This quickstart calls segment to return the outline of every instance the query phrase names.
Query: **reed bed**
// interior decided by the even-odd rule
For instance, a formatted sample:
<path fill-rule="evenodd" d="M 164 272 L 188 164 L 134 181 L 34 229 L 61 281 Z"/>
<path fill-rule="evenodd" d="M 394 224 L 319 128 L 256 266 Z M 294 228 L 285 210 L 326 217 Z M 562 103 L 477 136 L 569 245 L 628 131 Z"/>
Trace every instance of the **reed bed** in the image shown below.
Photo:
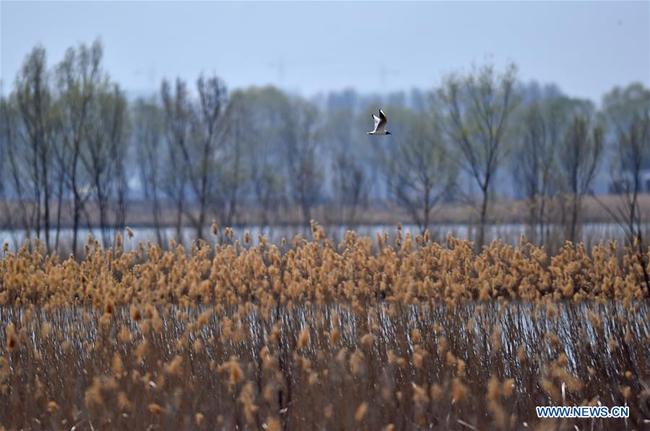
<path fill-rule="evenodd" d="M 461 305 L 377 304 L 359 310 L 347 305 L 279 306 L 267 317 L 250 303 L 217 311 L 210 307 L 175 307 L 116 308 L 108 316 L 100 310 L 76 307 L 47 310 L 0 308 L 1 320 L 10 323 L 1 341 L 5 347 L 0 364 L 0 421 L 9 428 L 86 429 L 246 429 L 438 429 L 571 429 L 642 429 L 650 412 L 650 391 L 645 382 L 650 378 L 649 307 L 645 303 L 630 310 L 620 304 L 583 302 L 536 305 L 520 302 L 465 303 Z M 583 420 L 543 423 L 535 419 L 535 405 L 598 405 L 630 405 L 631 417 L 627 420 Z"/>
<path fill-rule="evenodd" d="M 595 246 L 589 254 L 581 245 L 567 244 L 554 256 L 523 240 L 516 248 L 496 241 L 476 254 L 471 243 L 449 237 L 443 244 L 397 231 L 371 240 L 349 232 L 341 243 L 335 245 L 315 223 L 309 240 L 298 237 L 277 245 L 245 235 L 238 242 L 229 230 L 213 228 L 214 242 L 198 241 L 188 250 L 173 244 L 167 252 L 152 244 L 139 244 L 125 253 L 122 241 L 135 241 L 130 232 L 108 251 L 89 238 L 82 260 L 45 256 L 38 245 L 26 245 L 15 253 L 5 250 L 0 261 L 0 423 L 5 429 L 263 429 L 267 430 L 320 429 L 354 430 L 479 429 L 647 429 L 650 424 L 650 317 L 646 280 L 648 255 L 639 255 L 637 246 L 621 253 L 615 243 Z M 629 405 L 630 418 L 540 421 L 535 416 L 535 405 L 600 405 Z"/>

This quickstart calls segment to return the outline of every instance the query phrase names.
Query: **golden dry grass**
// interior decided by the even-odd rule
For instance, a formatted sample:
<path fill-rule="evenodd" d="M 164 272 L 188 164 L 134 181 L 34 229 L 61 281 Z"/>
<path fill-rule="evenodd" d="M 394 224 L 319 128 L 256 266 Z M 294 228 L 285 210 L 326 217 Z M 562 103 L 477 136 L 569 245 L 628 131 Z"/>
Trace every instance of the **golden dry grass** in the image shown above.
<path fill-rule="evenodd" d="M 642 263 L 650 257 L 650 251 L 639 257 L 636 248 L 625 248 L 621 254 L 616 244 L 595 245 L 589 253 L 584 246 L 567 243 L 555 255 L 550 255 L 542 248 L 522 241 L 517 247 L 495 241 L 476 254 L 470 242 L 448 237 L 443 244 L 430 241 L 426 235 L 413 237 L 398 230 L 390 242 L 388 234 L 378 236 L 375 241 L 348 231 L 340 244 L 333 244 L 318 225 L 314 224 L 312 240 L 295 237 L 290 244 L 270 245 L 262 236 L 254 245 L 249 235 L 244 235 L 244 242 L 232 241 L 232 229 L 224 229 L 224 241 L 214 245 L 203 241 L 196 242 L 189 251 L 172 243 L 167 252 L 154 244 L 138 244 L 133 251 L 123 252 L 123 238 L 118 235 L 113 249 L 103 250 L 93 238 L 85 245 L 85 255 L 81 261 L 44 255 L 42 247 L 24 245 L 16 254 L 4 250 L 0 265 L 0 305 L 34 304 L 48 307 L 73 304 L 103 308 L 123 304 L 175 304 L 185 306 L 196 304 L 231 305 L 250 300 L 264 309 L 292 302 L 311 302 L 322 303 L 341 300 L 364 304 L 380 301 L 411 303 L 437 301 L 489 300 L 497 298 L 531 300 L 606 300 L 637 301 L 649 296 Z"/>

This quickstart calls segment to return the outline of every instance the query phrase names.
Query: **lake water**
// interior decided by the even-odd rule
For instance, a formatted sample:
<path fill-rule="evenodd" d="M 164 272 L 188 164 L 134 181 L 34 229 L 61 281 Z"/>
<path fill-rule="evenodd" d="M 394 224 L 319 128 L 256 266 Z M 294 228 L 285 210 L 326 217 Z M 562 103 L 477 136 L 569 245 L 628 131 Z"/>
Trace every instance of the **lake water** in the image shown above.
<path fill-rule="evenodd" d="M 301 234 L 307 238 L 311 236 L 309 229 L 298 226 L 273 226 L 262 228 L 258 226 L 239 226 L 233 228 L 235 239 L 242 239 L 245 232 L 249 232 L 255 243 L 260 234 L 266 235 L 269 242 L 278 243 L 285 237 L 288 241 L 297 234 Z M 602 241 L 616 240 L 620 241 L 624 240 L 624 231 L 619 224 L 612 223 L 587 223 L 582 226 L 582 240 L 588 243 Z M 375 239 L 377 234 L 387 232 L 392 236 L 396 230 L 395 225 L 359 225 L 352 227 L 340 225 L 325 226 L 328 237 L 337 241 L 342 238 L 347 230 L 353 230 L 363 236 L 369 236 Z M 498 239 L 510 243 L 516 243 L 522 235 L 526 234 L 528 226 L 518 223 L 498 224 L 489 225 L 486 233 L 488 240 Z M 444 238 L 449 234 L 462 239 L 474 238 L 476 231 L 476 226 L 463 224 L 440 224 L 432 226 L 431 231 L 434 238 Z M 126 249 L 131 249 L 141 241 L 156 241 L 156 230 L 150 227 L 137 227 L 132 229 L 135 235 L 130 241 L 123 232 L 125 239 L 124 244 Z M 28 238 L 24 230 L 0 230 L 0 243 L 8 243 L 12 250 L 24 242 Z M 82 245 L 90 233 L 97 238 L 101 240 L 101 231 L 98 227 L 91 230 L 84 228 L 79 230 L 79 240 Z M 196 231 L 190 227 L 182 229 L 182 237 L 184 245 L 190 245 L 196 237 Z M 69 245 L 72 240 L 72 229 L 62 229 L 60 233 L 60 244 Z M 174 228 L 163 228 L 162 232 L 163 242 L 176 237 Z M 419 229 L 414 225 L 407 224 L 403 226 L 403 232 L 419 233 Z M 208 240 L 212 239 L 209 226 L 205 230 L 208 236 Z M 109 235 L 112 239 L 116 233 L 112 228 Z M 56 232 L 52 231 L 50 236 L 52 243 Z M 559 225 L 551 228 L 561 231 Z M 643 228 L 650 228 L 650 223 Z"/>

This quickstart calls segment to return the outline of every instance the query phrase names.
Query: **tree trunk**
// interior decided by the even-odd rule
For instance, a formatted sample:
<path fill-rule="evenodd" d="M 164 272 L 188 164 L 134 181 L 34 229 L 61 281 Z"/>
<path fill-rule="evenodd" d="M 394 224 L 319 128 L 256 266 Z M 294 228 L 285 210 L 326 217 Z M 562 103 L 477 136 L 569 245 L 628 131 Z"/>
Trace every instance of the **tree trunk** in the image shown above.
<path fill-rule="evenodd" d="M 56 225 L 55 242 L 54 249 L 57 250 L 59 249 L 60 234 L 61 226 L 62 207 L 64 190 L 63 192 L 64 182 L 63 174 L 62 172 L 58 183 L 57 198 L 57 202 Z"/>
<path fill-rule="evenodd" d="M 205 203 L 201 201 L 199 217 L 198 218 L 198 222 L 196 226 L 197 235 L 197 239 L 203 239 L 203 228 L 205 224 Z"/>
<path fill-rule="evenodd" d="M 430 217 L 431 206 L 430 201 L 430 190 L 428 184 L 425 184 L 426 191 L 425 189 L 424 203 L 424 210 L 423 225 L 421 229 L 421 233 L 424 234 L 429 227 Z"/>
<path fill-rule="evenodd" d="M 577 236 L 578 213 L 579 211 L 579 200 L 578 196 L 574 194 L 572 201 L 572 209 L 570 223 L 570 227 L 569 238 L 571 242 L 575 244 Z"/>
<path fill-rule="evenodd" d="M 75 187 L 73 191 L 74 195 L 73 214 L 73 233 L 72 252 L 75 257 L 77 256 L 78 230 L 79 230 L 81 215 L 81 200 L 78 192 Z"/>
<path fill-rule="evenodd" d="M 303 219 L 304 227 L 305 225 L 308 229 L 310 227 L 311 221 L 311 209 L 309 204 L 305 203 L 303 203 L 302 207 Z"/>
<path fill-rule="evenodd" d="M 157 188 L 154 184 L 153 191 L 153 213 L 154 227 L 158 244 L 161 247 L 163 242 L 161 231 L 160 212 L 160 205 L 157 193 Z"/>
<path fill-rule="evenodd" d="M 48 255 L 50 251 L 50 189 L 48 181 L 47 157 L 45 149 L 43 150 L 41 163 L 43 172 L 42 173 L 42 179 L 44 195 L 44 212 L 43 216 L 44 226 L 44 232 L 46 248 Z"/>
<path fill-rule="evenodd" d="M 183 209 L 184 207 L 182 197 L 179 199 L 177 199 L 177 205 L 176 224 L 175 228 L 176 232 L 176 239 L 179 244 L 182 244 L 182 225 Z"/>
<path fill-rule="evenodd" d="M 478 233 L 477 248 L 479 252 L 482 249 L 485 243 L 485 230 L 487 218 L 488 198 L 488 187 L 486 181 L 486 185 L 482 187 L 482 202 L 480 212 L 479 232 Z"/>
<path fill-rule="evenodd" d="M 545 229 L 545 218 L 546 200 L 545 191 L 543 191 L 541 198 L 540 205 L 540 209 L 538 218 L 539 224 L 540 245 L 546 242 Z"/>

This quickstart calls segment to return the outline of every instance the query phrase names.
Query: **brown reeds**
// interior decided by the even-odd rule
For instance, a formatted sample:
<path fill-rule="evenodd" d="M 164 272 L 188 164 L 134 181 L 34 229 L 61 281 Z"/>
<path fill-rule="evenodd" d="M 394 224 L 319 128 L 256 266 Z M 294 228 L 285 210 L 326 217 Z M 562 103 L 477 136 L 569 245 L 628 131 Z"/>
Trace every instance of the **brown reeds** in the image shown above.
<path fill-rule="evenodd" d="M 6 252 L 0 261 L 0 425 L 10 429 L 283 429 L 521 429 L 541 424 L 535 416 L 535 405 L 629 405 L 631 417 L 626 420 L 565 420 L 553 426 L 584 429 L 642 429 L 648 424 L 650 383 L 650 308 L 642 287 L 643 270 L 631 254 L 617 255 L 615 246 L 596 246 L 590 254 L 580 245 L 566 244 L 556 256 L 525 242 L 515 247 L 496 242 L 477 254 L 469 243 L 449 237 L 444 245 L 399 232 L 395 243 L 383 238 L 381 246 L 349 232 L 341 244 L 333 244 L 318 225 L 312 225 L 314 240 L 296 239 L 285 249 L 250 239 L 215 246 L 198 241 L 189 252 L 178 245 L 167 251 L 145 243 L 133 251 L 104 250 L 90 240 L 83 260 L 61 260 L 25 246 L 16 253 Z"/>

